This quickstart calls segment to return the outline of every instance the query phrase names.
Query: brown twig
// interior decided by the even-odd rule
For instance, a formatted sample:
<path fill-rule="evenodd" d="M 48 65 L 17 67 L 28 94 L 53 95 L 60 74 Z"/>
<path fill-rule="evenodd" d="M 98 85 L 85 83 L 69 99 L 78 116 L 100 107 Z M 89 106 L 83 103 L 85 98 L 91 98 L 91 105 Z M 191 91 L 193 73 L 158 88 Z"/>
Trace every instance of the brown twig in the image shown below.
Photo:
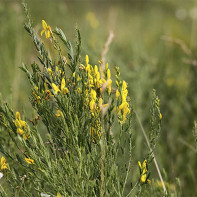
<path fill-rule="evenodd" d="M 100 192 L 100 197 L 103 197 L 104 195 L 104 189 L 105 191 L 104 184 L 104 179 L 105 157 L 105 137 L 104 120 L 104 114 L 106 113 L 106 109 L 104 107 L 102 110 L 102 118 L 101 123 L 102 127 L 101 132 L 102 132 L 101 137 L 101 156 L 100 160 L 101 170 L 101 175 Z M 104 48 L 101 55 L 102 60 L 101 63 L 100 68 L 100 72 L 103 73 L 103 71 L 105 68 L 105 61 L 106 55 L 109 49 L 110 43 L 111 43 L 114 36 L 114 35 L 111 30 L 110 33 L 106 43 L 105 42 Z M 104 84 L 102 88 L 105 89 L 107 84 Z M 101 75 L 101 78 L 103 78 L 103 75 Z M 110 102 L 109 100 L 109 106 L 110 104 L 111 100 Z M 105 82 L 108 83 L 108 82 L 109 81 Z"/>
<path fill-rule="evenodd" d="M 109 49 L 109 47 L 114 37 L 114 34 L 111 30 L 108 37 L 108 38 L 104 46 L 104 48 L 101 54 L 101 65 L 100 70 L 101 68 L 101 74 L 105 68 L 105 65 L 106 55 Z"/>
<path fill-rule="evenodd" d="M 166 41 L 179 45 L 177 46 L 181 46 L 180 47 L 186 55 L 190 56 L 192 52 L 191 51 L 182 40 L 175 38 L 165 35 L 161 37 L 161 39 Z"/>

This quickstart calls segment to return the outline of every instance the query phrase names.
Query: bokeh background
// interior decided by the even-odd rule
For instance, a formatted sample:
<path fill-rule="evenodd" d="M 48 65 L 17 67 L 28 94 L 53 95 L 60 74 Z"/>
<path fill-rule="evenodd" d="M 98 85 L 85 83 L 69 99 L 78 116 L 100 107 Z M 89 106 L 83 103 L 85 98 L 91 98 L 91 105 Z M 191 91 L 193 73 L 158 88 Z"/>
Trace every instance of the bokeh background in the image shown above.
<path fill-rule="evenodd" d="M 197 118 L 197 21 L 197 0 L 191 0 L 113 0 L 36 0 L 27 0 L 35 30 L 40 34 L 41 28 L 41 20 L 43 19 L 53 27 L 60 27 L 64 32 L 69 40 L 75 41 L 75 30 L 77 26 L 80 29 L 82 38 L 82 59 L 87 53 L 90 57 L 90 62 L 95 65 L 101 58 L 101 52 L 109 34 L 109 31 L 113 31 L 115 36 L 107 56 L 107 60 L 111 69 L 116 65 L 120 67 L 121 74 L 121 78 L 127 80 L 129 87 L 129 92 L 133 105 L 138 113 L 146 131 L 148 133 L 150 122 L 150 113 L 152 89 L 156 89 L 161 102 L 161 111 L 163 115 L 161 135 L 155 153 L 159 164 L 166 182 L 176 196 L 178 190 L 175 179 L 179 178 L 181 184 L 182 196 L 197 196 L 197 161 L 194 137 L 192 131 L 194 122 Z M 30 109 L 29 96 L 29 85 L 24 74 L 19 68 L 23 63 L 30 65 L 33 61 L 37 61 L 34 46 L 32 41 L 23 27 L 25 16 L 21 5 L 21 1 L 13 0 L 0 0 L 0 92 L 4 100 L 8 102 L 13 106 L 14 110 L 23 109 L 27 111 Z M 143 150 L 147 149 L 143 135 L 137 123 L 134 120 L 135 140 L 135 148 L 133 152 L 136 161 L 148 153 Z M 153 164 L 151 170 L 151 178 L 156 180 L 159 179 Z"/>

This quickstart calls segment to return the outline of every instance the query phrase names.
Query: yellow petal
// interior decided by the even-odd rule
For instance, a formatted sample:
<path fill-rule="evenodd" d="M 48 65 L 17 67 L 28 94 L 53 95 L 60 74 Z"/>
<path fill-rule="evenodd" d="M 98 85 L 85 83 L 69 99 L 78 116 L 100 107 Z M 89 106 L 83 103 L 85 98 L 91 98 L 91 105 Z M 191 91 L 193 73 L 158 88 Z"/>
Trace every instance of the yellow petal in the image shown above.
<path fill-rule="evenodd" d="M 102 108 L 103 99 L 101 98 L 99 98 L 99 107 Z"/>
<path fill-rule="evenodd" d="M 57 196 L 57 197 L 61 197 L 60 193 L 58 191 Z"/>
<path fill-rule="evenodd" d="M 96 66 L 95 64 L 94 71 L 95 76 L 96 76 L 98 72 L 98 69 L 97 64 Z"/>
<path fill-rule="evenodd" d="M 140 169 L 142 169 L 141 163 L 142 162 L 138 161 L 138 166 L 139 164 Z"/>
<path fill-rule="evenodd" d="M 147 163 L 147 159 L 146 161 L 145 159 L 142 165 L 142 168 L 146 168 Z"/>
<path fill-rule="evenodd" d="M 77 77 L 77 81 L 80 81 L 81 79 L 79 75 Z"/>
<path fill-rule="evenodd" d="M 94 110 L 95 104 L 94 100 L 91 100 L 90 105 L 89 103 L 90 109 L 90 111 L 93 112 Z"/>
<path fill-rule="evenodd" d="M 63 94 L 65 94 L 69 93 L 69 91 L 66 87 L 64 88 L 63 88 L 62 92 L 63 90 Z"/>
<path fill-rule="evenodd" d="M 17 118 L 14 122 L 16 127 L 19 128 L 21 127 L 21 123 Z"/>
<path fill-rule="evenodd" d="M 106 65 L 106 71 L 108 68 L 108 62 Z"/>
<path fill-rule="evenodd" d="M 65 86 L 65 79 L 63 77 L 61 84 L 61 90 L 63 90 Z"/>
<path fill-rule="evenodd" d="M 160 121 L 162 118 L 162 114 L 160 112 L 159 117 Z"/>
<path fill-rule="evenodd" d="M 60 112 L 62 111 L 58 110 L 57 111 L 56 116 L 59 117 L 61 116 Z"/>
<path fill-rule="evenodd" d="M 53 83 L 52 82 L 52 87 L 54 90 L 54 91 L 56 95 L 59 91 L 60 93 L 59 87 L 57 86 Z"/>
<path fill-rule="evenodd" d="M 46 30 L 42 30 L 41 33 L 41 37 L 45 31 Z"/>
<path fill-rule="evenodd" d="M 42 19 L 42 26 L 45 31 L 47 28 L 47 24 L 44 19 L 43 21 Z"/>
<path fill-rule="evenodd" d="M 20 120 L 21 119 L 20 114 L 19 112 L 16 112 L 16 119 Z"/>
<path fill-rule="evenodd" d="M 1 165 L 5 164 L 6 160 L 2 155 L 1 161 Z"/>
<path fill-rule="evenodd" d="M 146 181 L 147 175 L 145 174 L 141 176 L 141 183 L 145 183 Z"/>
<path fill-rule="evenodd" d="M 117 88 L 116 95 L 116 97 L 117 101 L 120 95 L 120 93 L 118 89 Z"/>
<path fill-rule="evenodd" d="M 122 90 L 123 91 L 127 89 L 127 85 L 125 81 L 123 79 Z"/>
<path fill-rule="evenodd" d="M 29 158 L 25 158 L 25 161 L 30 164 L 34 164 L 34 160 Z"/>
<path fill-rule="evenodd" d="M 24 133 L 23 135 L 23 139 L 26 140 L 27 140 L 27 137 Z"/>
<path fill-rule="evenodd" d="M 17 132 L 18 134 L 23 135 L 24 133 L 24 131 L 22 129 L 18 128 L 17 127 Z"/>
<path fill-rule="evenodd" d="M 50 36 L 50 31 L 48 29 L 47 31 L 45 31 L 46 38 L 47 40 Z"/>
<path fill-rule="evenodd" d="M 110 79 L 111 78 L 111 74 L 110 69 L 107 69 L 107 78 Z"/>
<path fill-rule="evenodd" d="M 90 64 L 89 63 L 89 58 L 87 54 L 86 56 L 86 65 Z"/>

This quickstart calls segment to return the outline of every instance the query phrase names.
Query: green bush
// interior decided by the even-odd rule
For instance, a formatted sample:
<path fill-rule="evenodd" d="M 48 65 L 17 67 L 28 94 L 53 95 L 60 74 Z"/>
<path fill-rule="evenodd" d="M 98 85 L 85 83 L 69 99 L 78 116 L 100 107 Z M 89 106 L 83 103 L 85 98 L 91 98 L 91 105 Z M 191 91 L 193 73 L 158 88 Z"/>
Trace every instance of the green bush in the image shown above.
<path fill-rule="evenodd" d="M 92 66 L 87 54 L 84 62 L 81 56 L 81 37 L 78 29 L 75 49 L 60 28 L 52 29 L 43 19 L 42 24 L 43 28 L 41 35 L 45 34 L 47 45 L 39 39 L 32 25 L 26 6 L 24 6 L 27 18 L 25 29 L 33 39 L 38 55 L 39 64 L 35 62 L 31 64 L 31 72 L 24 64 L 21 68 L 26 74 L 31 85 L 30 101 L 32 106 L 32 118 L 28 118 L 22 110 L 14 112 L 7 103 L 0 102 L 0 119 L 1 133 L 5 136 L 1 140 L 0 151 L 5 155 L 1 157 L 1 179 L 5 179 L 0 190 L 2 197 L 11 195 L 20 196 L 109 196 L 153 195 L 148 191 L 153 191 L 159 195 L 165 191 L 165 186 L 161 176 L 161 187 L 157 187 L 155 183 L 151 181 L 149 166 L 152 161 L 157 164 L 153 151 L 160 133 L 160 126 L 162 117 L 159 107 L 159 100 L 154 89 L 150 118 L 151 123 L 149 137 L 147 137 L 141 124 L 148 146 L 144 151 L 148 153 L 146 157 L 141 159 L 142 162 L 135 163 L 132 153 L 134 138 L 134 129 L 132 125 L 133 116 L 138 114 L 131 104 L 128 96 L 127 83 L 119 79 L 120 73 L 119 68 L 115 67 L 115 76 L 111 76 L 110 68 L 102 58 L 98 65 Z M 139 168 L 137 178 L 135 175 L 136 167 Z"/>

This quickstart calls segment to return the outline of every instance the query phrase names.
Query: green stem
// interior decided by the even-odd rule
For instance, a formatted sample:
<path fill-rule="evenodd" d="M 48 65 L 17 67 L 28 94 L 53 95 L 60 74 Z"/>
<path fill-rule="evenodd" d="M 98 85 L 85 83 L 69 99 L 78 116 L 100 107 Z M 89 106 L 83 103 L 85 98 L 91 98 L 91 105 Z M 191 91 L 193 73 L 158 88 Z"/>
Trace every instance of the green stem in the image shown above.
<path fill-rule="evenodd" d="M 134 112 L 136 115 L 137 120 L 140 126 L 146 141 L 149 148 L 152 156 L 153 158 L 154 163 L 159 176 L 160 180 L 162 184 L 163 189 L 166 196 L 167 196 L 167 190 L 164 183 L 159 167 L 156 159 L 152 149 L 149 142 L 148 138 L 142 124 L 136 111 L 135 109 Z"/>

